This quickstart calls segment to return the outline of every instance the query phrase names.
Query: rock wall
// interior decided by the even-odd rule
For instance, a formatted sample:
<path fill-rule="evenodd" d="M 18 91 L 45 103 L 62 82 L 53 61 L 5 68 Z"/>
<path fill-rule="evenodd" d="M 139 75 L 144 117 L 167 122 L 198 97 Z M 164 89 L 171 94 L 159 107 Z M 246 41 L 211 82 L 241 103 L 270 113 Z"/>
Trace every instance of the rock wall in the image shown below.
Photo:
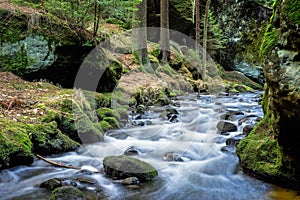
<path fill-rule="evenodd" d="M 28 12 L 17 11 L 6 8 L 0 8 L 0 57 L 2 61 L 0 67 L 0 71 L 10 71 L 29 80 L 40 79 L 46 79 L 67 87 L 72 87 L 77 71 L 86 55 L 90 52 L 91 47 L 85 47 L 83 44 L 89 40 L 89 34 L 85 31 L 74 25 L 67 24 L 51 15 L 46 13 L 36 11 Z"/>
<path fill-rule="evenodd" d="M 300 2 L 291 0 L 277 0 L 274 5 L 273 15 L 270 20 L 270 24 L 267 26 L 260 52 L 263 59 L 264 74 L 266 78 L 265 92 L 263 100 L 263 105 L 265 116 L 260 124 L 238 147 L 238 154 L 241 160 L 242 167 L 247 171 L 255 175 L 280 184 L 289 185 L 293 187 L 299 187 L 300 179 L 300 137 L 299 133 L 300 127 L 300 29 Z M 248 155 L 255 150 L 255 155 Z"/>

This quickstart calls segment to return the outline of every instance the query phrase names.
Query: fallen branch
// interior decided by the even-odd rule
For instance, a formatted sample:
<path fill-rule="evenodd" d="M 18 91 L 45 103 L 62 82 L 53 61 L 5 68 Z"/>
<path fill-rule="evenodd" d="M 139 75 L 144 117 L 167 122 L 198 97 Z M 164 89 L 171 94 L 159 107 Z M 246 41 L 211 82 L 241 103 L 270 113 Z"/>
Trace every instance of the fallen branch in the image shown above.
<path fill-rule="evenodd" d="M 42 160 L 46 162 L 55 166 L 60 167 L 72 169 L 76 169 L 79 170 L 82 168 L 71 166 L 66 165 L 52 161 L 41 156 L 37 154 L 36 157 L 37 157 Z"/>

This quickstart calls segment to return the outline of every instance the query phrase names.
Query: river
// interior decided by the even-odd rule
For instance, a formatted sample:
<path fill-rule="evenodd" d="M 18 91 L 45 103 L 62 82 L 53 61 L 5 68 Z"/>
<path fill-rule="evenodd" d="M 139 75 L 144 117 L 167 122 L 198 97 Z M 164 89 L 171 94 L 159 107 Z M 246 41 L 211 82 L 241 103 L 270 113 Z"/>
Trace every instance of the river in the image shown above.
<path fill-rule="evenodd" d="M 283 199 L 300 199 L 299 195 L 294 191 L 278 187 L 255 179 L 243 173 L 239 166 L 239 160 L 235 153 L 234 145 L 227 146 L 229 138 L 239 139 L 243 137 L 241 134 L 244 126 L 257 123 L 257 119 L 263 117 L 262 107 L 258 104 L 261 92 L 226 96 L 203 95 L 199 98 L 195 95 L 183 97 L 175 101 L 173 108 L 179 113 L 162 117 L 162 113 L 166 113 L 166 107 L 152 107 L 143 115 L 132 114 L 126 127 L 119 130 L 109 131 L 105 136 L 105 142 L 82 146 L 79 151 L 48 157 L 48 159 L 74 166 L 78 166 L 84 169 L 95 168 L 99 169 L 101 173 L 87 174 L 83 171 L 55 167 L 41 160 L 36 159 L 32 166 L 21 166 L 0 171 L 0 200 L 49 199 L 49 191 L 38 186 L 43 182 L 53 178 L 69 178 L 83 175 L 96 181 L 92 184 L 88 183 L 76 183 L 85 193 L 89 199 L 167 199 L 173 200 L 188 199 L 222 200 Z M 105 156 L 119 155 L 131 147 L 139 153 L 133 156 L 149 163 L 158 170 L 158 178 L 148 183 L 142 183 L 138 188 L 128 188 L 105 176 L 103 172 L 102 161 Z M 237 114 L 232 116 L 231 122 L 237 126 L 237 130 L 221 134 L 216 128 L 221 116 L 229 112 Z M 172 155 L 171 161 L 167 159 L 168 155 Z"/>

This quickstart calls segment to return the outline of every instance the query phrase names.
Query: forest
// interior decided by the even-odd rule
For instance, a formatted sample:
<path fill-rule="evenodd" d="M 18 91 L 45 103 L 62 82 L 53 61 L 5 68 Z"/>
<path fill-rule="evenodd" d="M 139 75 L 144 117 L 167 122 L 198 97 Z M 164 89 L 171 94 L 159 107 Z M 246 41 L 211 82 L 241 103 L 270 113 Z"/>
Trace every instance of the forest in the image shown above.
<path fill-rule="evenodd" d="M 76 199 L 80 200 L 105 199 L 260 199 L 300 199 L 300 137 L 298 133 L 300 123 L 300 0 L 61 0 L 0 0 L 0 199 L 44 199 L 59 200 Z"/>

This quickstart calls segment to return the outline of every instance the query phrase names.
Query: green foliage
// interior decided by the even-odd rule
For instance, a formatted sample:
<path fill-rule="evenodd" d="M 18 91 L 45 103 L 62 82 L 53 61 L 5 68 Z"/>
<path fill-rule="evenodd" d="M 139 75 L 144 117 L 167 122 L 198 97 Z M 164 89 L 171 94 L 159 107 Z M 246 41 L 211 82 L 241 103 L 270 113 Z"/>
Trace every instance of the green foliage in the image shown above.
<path fill-rule="evenodd" d="M 26 16 L 11 16 L 10 12 L 1 8 L 0 9 L 0 15 L 2 19 L 7 19 L 5 20 L 0 20 L 0 44 L 7 42 L 14 43 L 19 41 L 20 40 L 24 30 L 27 28 L 27 24 L 23 23 L 23 21 L 21 20 L 19 20 Z"/>
<path fill-rule="evenodd" d="M 183 0 L 170 0 L 170 4 L 176 9 L 181 16 L 182 17 L 190 21 L 193 21 L 193 8 L 194 0 L 187 0 L 189 1 Z"/>
<path fill-rule="evenodd" d="M 113 0 L 115 1 L 107 0 L 91 0 L 87 1 L 55 0 L 25 0 L 27 1 L 19 0 L 13 0 L 13 2 L 19 5 L 24 5 L 44 9 L 55 16 L 66 21 L 70 23 L 76 24 L 84 28 L 91 28 L 92 23 L 95 27 L 100 25 L 95 21 L 98 19 L 105 19 L 109 22 L 114 23 L 121 24 L 123 27 L 130 28 L 132 23 L 132 16 L 134 9 L 134 5 L 138 4 L 141 0 Z"/>
<path fill-rule="evenodd" d="M 214 56 L 217 52 L 215 51 L 221 51 L 221 50 L 226 48 L 227 39 L 224 35 L 222 30 L 220 27 L 220 25 L 214 17 L 212 12 L 213 11 L 209 10 L 208 15 L 208 30 L 207 37 L 208 35 L 207 42 L 207 52 L 212 56 Z M 200 38 L 203 38 L 203 28 L 202 28 L 201 27 Z M 204 21 L 201 21 L 201 25 L 203 26 Z M 203 20 L 206 18 L 202 17 Z"/>
<path fill-rule="evenodd" d="M 112 1 L 106 0 L 98 0 L 97 2 L 99 3 L 102 11 L 102 17 L 106 19 L 109 22 L 120 24 L 125 28 L 131 28 L 132 26 L 133 20 L 132 22 L 134 10 L 135 12 L 137 8 L 133 5 L 137 5 L 142 2 L 140 1 L 142 0 L 116 0 Z"/>
<path fill-rule="evenodd" d="M 266 7 L 271 8 L 274 2 L 274 0 L 254 0 L 261 5 Z"/>
<path fill-rule="evenodd" d="M 298 24 L 299 26 L 300 22 L 300 4 L 299 0 L 285 0 L 283 4 L 283 12 L 288 19 L 290 21 Z"/>
<path fill-rule="evenodd" d="M 280 33 L 279 30 L 275 29 L 272 24 L 269 24 L 264 35 L 263 41 L 260 48 L 260 56 L 262 57 L 268 54 L 274 48 L 277 41 L 278 41 L 279 33 Z"/>

